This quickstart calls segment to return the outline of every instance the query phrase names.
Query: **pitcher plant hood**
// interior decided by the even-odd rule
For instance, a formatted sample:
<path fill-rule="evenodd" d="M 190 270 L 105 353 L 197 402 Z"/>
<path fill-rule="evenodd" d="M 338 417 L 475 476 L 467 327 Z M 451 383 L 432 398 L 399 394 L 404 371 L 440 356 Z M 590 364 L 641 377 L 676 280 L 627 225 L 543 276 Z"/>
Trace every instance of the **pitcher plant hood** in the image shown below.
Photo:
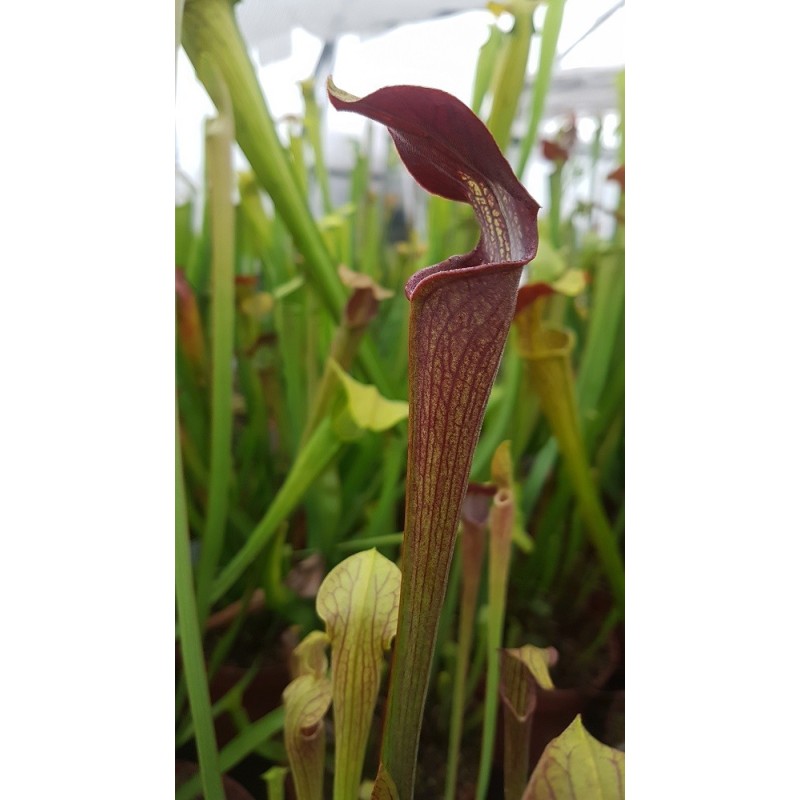
<path fill-rule="evenodd" d="M 465 104 L 443 91 L 415 86 L 385 87 L 360 99 L 338 89 L 329 79 L 328 90 L 332 104 L 339 110 L 356 112 L 386 126 L 408 171 L 429 192 L 472 206 L 481 231 L 479 241 L 470 253 L 454 256 L 413 273 L 404 288 L 411 305 L 409 325 L 409 434 L 405 526 L 399 620 L 377 789 L 391 780 L 401 800 L 413 797 L 413 779 L 419 731 L 439 618 L 454 548 L 457 523 L 484 414 L 511 323 L 523 266 L 535 256 L 538 247 L 537 216 L 540 207 L 518 180 L 485 125 Z"/>

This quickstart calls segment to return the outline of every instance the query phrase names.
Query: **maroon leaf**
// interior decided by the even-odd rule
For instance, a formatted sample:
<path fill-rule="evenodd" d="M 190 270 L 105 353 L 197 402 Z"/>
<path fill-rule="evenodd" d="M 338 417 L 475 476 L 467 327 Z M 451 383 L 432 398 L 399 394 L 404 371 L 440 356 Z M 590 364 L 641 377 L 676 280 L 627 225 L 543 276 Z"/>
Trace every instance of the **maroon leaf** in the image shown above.
<path fill-rule="evenodd" d="M 462 573 L 462 598 L 461 615 L 473 618 L 481 576 L 491 508 L 497 489 L 495 485 L 470 483 L 463 501 L 461 509 L 462 535 L 461 543 L 462 555 L 461 569 Z M 473 632 L 469 629 L 469 636 Z"/>
<path fill-rule="evenodd" d="M 555 294 L 555 290 L 547 283 L 538 282 L 540 283 L 527 284 L 521 287 L 518 292 L 514 315 L 516 317 L 526 308 L 539 298 Z"/>
<path fill-rule="evenodd" d="M 351 289 L 351 294 L 345 307 L 343 318 L 343 325 L 352 330 L 359 330 L 366 327 L 378 313 L 380 301 L 390 297 L 395 293 L 380 286 L 369 276 L 352 271 L 343 265 L 339 265 L 338 270 L 339 276 L 345 286 Z"/>
<path fill-rule="evenodd" d="M 538 243 L 536 217 L 540 207 L 519 182 L 487 129 L 473 112 L 453 96 L 438 90 L 412 86 L 386 87 L 359 100 L 328 83 L 329 96 L 335 108 L 359 113 L 387 126 L 403 162 L 418 182 L 430 192 L 472 205 L 482 233 L 474 250 L 417 271 L 404 287 L 411 306 L 409 333 L 409 450 L 400 616 L 382 754 L 383 763 L 403 798 L 411 796 L 418 737 L 438 623 L 454 547 L 456 526 L 488 397 L 495 378 L 510 325 L 523 266 L 535 256 Z"/>
<path fill-rule="evenodd" d="M 484 528 L 488 525 L 489 515 L 493 499 L 498 487 L 492 484 L 469 483 L 461 508 L 461 520 L 464 525 L 469 525 L 475 528 Z"/>
<path fill-rule="evenodd" d="M 457 269 L 489 267 L 521 267 L 535 257 L 538 241 L 536 216 L 540 207 L 520 183 L 486 127 L 470 109 L 450 94 L 439 90 L 415 86 L 386 87 L 360 99 L 341 91 L 329 80 L 329 96 L 335 108 L 358 113 L 386 125 L 409 172 L 428 191 L 453 200 L 471 203 L 482 231 L 481 241 L 472 253 L 455 257 L 418 271 L 406 284 L 406 293 L 410 300 L 419 286 L 436 273 L 447 273 Z"/>
<path fill-rule="evenodd" d="M 203 331 L 197 302 L 194 291 L 181 267 L 176 267 L 175 277 L 176 287 L 177 342 L 179 347 L 195 370 L 199 373 L 203 372 L 205 361 L 205 349 Z"/>
<path fill-rule="evenodd" d="M 625 187 L 625 166 L 626 165 L 622 164 L 609 174 L 607 177 L 608 180 L 617 182 L 620 186 L 624 193 Z"/>
<path fill-rule="evenodd" d="M 542 139 L 542 153 L 544 158 L 550 161 L 559 162 L 564 162 L 568 159 L 569 155 L 568 151 L 558 143 L 552 140 Z"/>

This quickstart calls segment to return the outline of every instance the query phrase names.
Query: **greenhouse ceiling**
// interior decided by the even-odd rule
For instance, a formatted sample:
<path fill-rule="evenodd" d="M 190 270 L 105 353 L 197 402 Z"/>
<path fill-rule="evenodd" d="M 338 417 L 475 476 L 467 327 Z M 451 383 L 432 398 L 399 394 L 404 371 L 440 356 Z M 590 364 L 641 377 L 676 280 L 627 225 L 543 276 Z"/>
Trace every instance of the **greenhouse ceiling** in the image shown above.
<path fill-rule="evenodd" d="M 298 82 L 315 74 L 321 94 L 324 78 L 330 74 L 339 85 L 358 95 L 366 94 L 382 85 L 403 84 L 433 85 L 469 102 L 477 56 L 495 16 L 484 0 L 409 0 L 403 4 L 357 0 L 339 0 L 322 4 L 308 0 L 243 0 L 234 6 L 239 24 L 259 71 L 259 77 L 272 114 L 279 120 L 302 114 L 304 108 Z M 567 0 L 561 29 L 556 65 L 545 109 L 544 123 L 565 114 L 601 118 L 618 108 L 616 77 L 624 63 L 624 0 Z M 202 145 L 199 122 L 214 110 L 182 51 L 178 59 L 176 136 L 180 169 L 194 180 L 200 178 Z M 334 115 L 328 121 L 329 137 L 360 136 L 365 122 L 350 115 Z M 538 36 L 531 47 L 527 74 L 534 75 L 538 66 Z M 540 30 L 546 10 L 544 3 L 534 12 L 534 23 Z M 523 95 L 521 109 L 530 101 Z M 502 3 L 491 6 L 498 11 Z"/>

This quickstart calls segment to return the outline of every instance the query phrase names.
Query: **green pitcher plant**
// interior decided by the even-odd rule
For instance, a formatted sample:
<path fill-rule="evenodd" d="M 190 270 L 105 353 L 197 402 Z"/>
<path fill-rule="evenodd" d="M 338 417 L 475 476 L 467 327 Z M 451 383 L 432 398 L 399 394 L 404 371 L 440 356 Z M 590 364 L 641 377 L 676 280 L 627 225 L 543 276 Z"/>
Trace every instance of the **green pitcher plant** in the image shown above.
<path fill-rule="evenodd" d="M 492 459 L 491 470 L 492 478 L 497 487 L 489 514 L 489 546 L 486 695 L 484 706 L 482 744 L 476 792 L 476 800 L 484 800 L 487 796 L 494 745 L 500 682 L 500 651 L 504 626 L 509 571 L 512 551 L 512 541 L 516 512 L 516 500 L 513 488 L 511 450 L 511 441 L 504 441 L 496 450 Z"/>
<path fill-rule="evenodd" d="M 492 501 L 497 489 L 494 485 L 470 483 L 462 504 L 460 544 L 461 554 L 461 590 L 458 627 L 458 645 L 453 685 L 446 782 L 444 800 L 454 800 L 456 793 L 456 783 L 463 725 L 467 678 L 484 557 L 490 512 Z"/>
<path fill-rule="evenodd" d="M 295 650 L 294 678 L 284 691 L 282 696 L 285 709 L 284 738 L 289 763 L 294 783 L 297 800 L 319 800 L 323 799 L 326 737 L 324 719 L 332 700 L 332 687 L 327 675 L 327 659 L 324 653 L 328 638 L 320 632 L 314 631 Z"/>
<path fill-rule="evenodd" d="M 185 0 L 181 32 L 182 44 L 200 79 L 216 102 L 213 86 L 213 74 L 219 74 L 229 89 L 237 141 L 248 160 L 259 183 L 269 194 L 277 211 L 290 231 L 303 259 L 303 265 L 313 287 L 331 318 L 336 321 L 346 300 L 346 293 L 336 277 L 334 260 L 312 215 L 309 204 L 293 171 L 289 155 L 281 144 L 277 129 L 233 12 L 234 0 Z M 391 394 L 387 378 L 372 341 L 363 342 L 359 357 L 371 381 L 384 393 Z"/>
<path fill-rule="evenodd" d="M 551 285 L 540 283 L 523 286 L 519 291 L 515 319 L 519 334 L 517 340 L 531 390 L 538 397 L 542 410 L 557 440 L 591 540 L 604 570 L 620 615 L 624 617 L 624 568 L 615 539 L 592 478 L 580 426 L 570 355 L 574 346 L 574 335 L 571 331 L 547 324 L 542 317 L 541 302 L 555 291 Z"/>
<path fill-rule="evenodd" d="M 337 800 L 357 800 L 367 745 L 379 690 L 384 654 L 396 634 L 401 572 L 395 564 L 372 548 L 347 557 L 329 572 L 317 592 L 316 609 L 326 628 L 325 632 L 313 631 L 295 648 L 292 661 L 294 678 L 282 695 L 286 711 L 285 740 L 298 800 L 323 800 L 325 749 L 324 718 L 329 706 L 333 704 L 335 752 L 333 798 Z M 323 651 L 329 644 L 331 651 L 331 676 L 327 677 L 327 659 Z"/>
<path fill-rule="evenodd" d="M 518 648 L 508 648 L 501 650 L 500 673 L 500 694 L 503 704 L 504 800 L 518 800 L 522 795 L 528 781 L 531 731 L 539 690 L 552 690 L 554 686 L 549 670 L 557 663 L 558 653 L 553 647 L 541 648 L 529 644 Z"/>
<path fill-rule="evenodd" d="M 329 414 L 323 417 L 299 452 L 285 481 L 261 520 L 244 545 L 220 573 L 212 587 L 211 598 L 217 600 L 234 585 L 256 557 L 278 532 L 280 524 L 299 503 L 309 487 L 347 442 L 355 440 L 367 431 L 378 432 L 387 430 L 406 418 L 408 411 L 407 402 L 390 400 L 382 396 L 375 386 L 362 384 L 343 371 L 334 360 L 329 364 L 334 375 L 338 376 L 340 389 Z"/>
<path fill-rule="evenodd" d="M 604 744 L 593 737 L 584 726 L 579 714 L 564 732 L 548 744 L 534 770 L 520 800 L 560 800 L 568 798 L 602 798 L 606 800 L 624 800 L 625 752 Z"/>

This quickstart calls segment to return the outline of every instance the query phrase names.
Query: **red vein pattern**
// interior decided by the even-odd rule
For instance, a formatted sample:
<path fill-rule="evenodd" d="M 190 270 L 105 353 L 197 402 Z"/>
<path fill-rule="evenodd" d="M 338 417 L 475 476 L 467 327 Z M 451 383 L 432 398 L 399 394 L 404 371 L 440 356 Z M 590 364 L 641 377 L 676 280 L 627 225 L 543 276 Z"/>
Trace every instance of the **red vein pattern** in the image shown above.
<path fill-rule="evenodd" d="M 385 87 L 360 100 L 339 90 L 329 81 L 329 98 L 336 109 L 356 112 L 386 125 L 407 168 L 424 189 L 450 199 L 472 204 L 482 233 L 475 250 L 416 272 L 404 289 L 411 304 L 409 336 L 409 439 L 405 529 L 399 623 L 382 750 L 382 765 L 395 782 L 400 800 L 413 797 L 414 769 L 420 728 L 438 622 L 454 547 L 456 526 L 485 409 L 508 334 L 523 266 L 535 256 L 538 243 L 536 216 L 540 207 L 521 185 L 487 129 L 468 107 L 444 91 L 412 86 Z"/>
<path fill-rule="evenodd" d="M 396 631 L 401 576 L 397 566 L 373 549 L 346 558 L 329 573 L 319 590 L 316 605 L 318 614 L 326 622 L 326 631 L 331 642 L 334 730 L 336 741 L 334 788 L 334 797 L 355 797 L 358 791 L 363 763 L 380 683 L 380 673 L 384 651 L 388 649 Z"/>

